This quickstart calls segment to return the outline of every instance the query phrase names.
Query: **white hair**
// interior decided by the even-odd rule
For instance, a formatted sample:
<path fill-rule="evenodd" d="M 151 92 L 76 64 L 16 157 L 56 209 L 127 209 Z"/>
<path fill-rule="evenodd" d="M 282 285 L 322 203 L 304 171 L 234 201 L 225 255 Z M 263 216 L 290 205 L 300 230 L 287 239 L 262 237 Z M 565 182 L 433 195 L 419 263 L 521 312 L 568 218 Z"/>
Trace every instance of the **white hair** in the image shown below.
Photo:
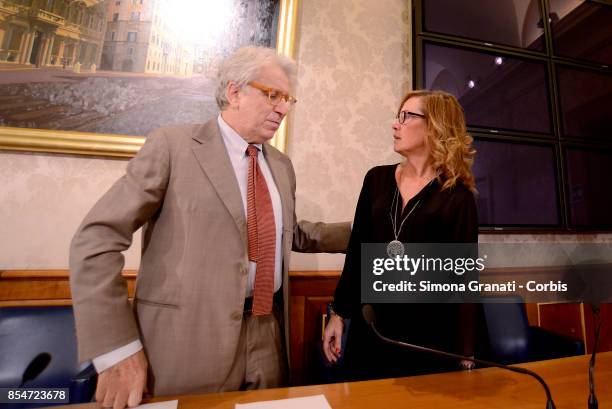
<path fill-rule="evenodd" d="M 239 49 L 223 61 L 220 65 L 217 78 L 217 86 L 215 97 L 218 105 L 221 110 L 225 109 L 229 104 L 226 94 L 227 85 L 232 82 L 241 88 L 251 81 L 257 79 L 263 66 L 270 64 L 275 64 L 283 70 L 292 84 L 295 80 L 296 66 L 295 61 L 285 56 L 277 54 L 275 49 L 262 47 L 245 47 Z"/>

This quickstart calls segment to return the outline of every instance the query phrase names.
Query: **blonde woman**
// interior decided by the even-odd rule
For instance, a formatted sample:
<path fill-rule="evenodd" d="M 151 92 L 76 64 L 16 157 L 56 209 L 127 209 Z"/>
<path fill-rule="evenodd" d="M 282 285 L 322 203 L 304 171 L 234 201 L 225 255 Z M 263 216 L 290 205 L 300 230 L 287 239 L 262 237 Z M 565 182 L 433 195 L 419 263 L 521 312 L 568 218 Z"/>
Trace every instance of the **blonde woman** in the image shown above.
<path fill-rule="evenodd" d="M 421 90 L 409 92 L 403 99 L 392 127 L 394 150 L 405 158 L 400 164 L 386 166 L 378 166 L 370 170 L 365 177 L 357 206 L 352 233 L 343 271 L 335 293 L 330 320 L 325 330 L 323 350 L 329 362 L 336 362 L 342 355 L 347 379 L 368 379 L 445 371 L 458 368 L 458 364 L 465 368 L 471 367 L 471 361 L 455 362 L 430 355 L 403 350 L 378 340 L 361 316 L 360 279 L 360 259 L 361 243 L 387 243 L 390 251 L 402 243 L 477 243 L 478 227 L 474 196 L 475 184 L 471 168 L 475 152 L 472 147 L 472 138 L 467 134 L 463 110 L 455 98 L 446 92 Z M 474 337 L 475 306 L 467 304 L 375 304 L 377 326 L 383 334 L 404 341 L 470 356 L 474 353 Z M 341 350 L 341 337 L 346 318 L 351 318 L 346 344 L 346 351 Z"/>

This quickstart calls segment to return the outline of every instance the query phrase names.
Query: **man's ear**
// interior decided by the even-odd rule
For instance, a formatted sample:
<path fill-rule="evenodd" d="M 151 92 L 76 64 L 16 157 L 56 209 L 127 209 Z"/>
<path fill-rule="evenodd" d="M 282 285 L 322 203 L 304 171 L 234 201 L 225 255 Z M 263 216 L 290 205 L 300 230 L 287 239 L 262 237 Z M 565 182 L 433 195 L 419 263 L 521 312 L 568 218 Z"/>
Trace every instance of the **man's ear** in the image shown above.
<path fill-rule="evenodd" d="M 240 103 L 240 96 L 241 88 L 234 83 L 235 82 L 230 81 L 227 86 L 225 91 L 227 99 L 229 102 L 229 108 L 235 110 L 239 109 Z"/>

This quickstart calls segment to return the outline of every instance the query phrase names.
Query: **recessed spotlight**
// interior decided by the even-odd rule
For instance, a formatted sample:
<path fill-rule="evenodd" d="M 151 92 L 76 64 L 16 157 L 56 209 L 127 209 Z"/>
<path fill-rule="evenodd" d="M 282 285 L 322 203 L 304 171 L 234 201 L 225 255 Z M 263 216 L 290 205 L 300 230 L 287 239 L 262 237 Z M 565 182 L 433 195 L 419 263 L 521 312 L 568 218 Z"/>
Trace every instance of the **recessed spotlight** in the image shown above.
<path fill-rule="evenodd" d="M 476 82 L 475 81 L 470 79 L 470 80 L 467 81 L 467 87 L 471 89 L 475 88 L 476 84 Z"/>
<path fill-rule="evenodd" d="M 498 66 L 503 64 L 503 58 L 501 57 L 495 57 L 494 61 L 497 66 L 498 64 Z"/>

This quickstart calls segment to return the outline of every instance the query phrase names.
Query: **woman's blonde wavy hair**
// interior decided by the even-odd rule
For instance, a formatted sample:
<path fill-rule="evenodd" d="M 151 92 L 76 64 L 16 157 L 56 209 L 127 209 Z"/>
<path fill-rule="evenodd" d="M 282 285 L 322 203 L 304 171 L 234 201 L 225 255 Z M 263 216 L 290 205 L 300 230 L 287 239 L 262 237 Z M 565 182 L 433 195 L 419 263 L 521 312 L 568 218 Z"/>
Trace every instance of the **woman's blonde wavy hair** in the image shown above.
<path fill-rule="evenodd" d="M 421 99 L 428 130 L 427 143 L 430 148 L 430 157 L 432 168 L 439 173 L 438 179 L 443 182 L 442 190 L 453 187 L 459 181 L 474 193 L 476 192 L 474 177 L 471 169 L 476 151 L 472 147 L 473 138 L 467 132 L 463 108 L 454 96 L 446 92 L 435 90 L 415 90 L 407 93 L 401 102 L 398 114 L 406 101 L 411 98 L 417 97 Z"/>

